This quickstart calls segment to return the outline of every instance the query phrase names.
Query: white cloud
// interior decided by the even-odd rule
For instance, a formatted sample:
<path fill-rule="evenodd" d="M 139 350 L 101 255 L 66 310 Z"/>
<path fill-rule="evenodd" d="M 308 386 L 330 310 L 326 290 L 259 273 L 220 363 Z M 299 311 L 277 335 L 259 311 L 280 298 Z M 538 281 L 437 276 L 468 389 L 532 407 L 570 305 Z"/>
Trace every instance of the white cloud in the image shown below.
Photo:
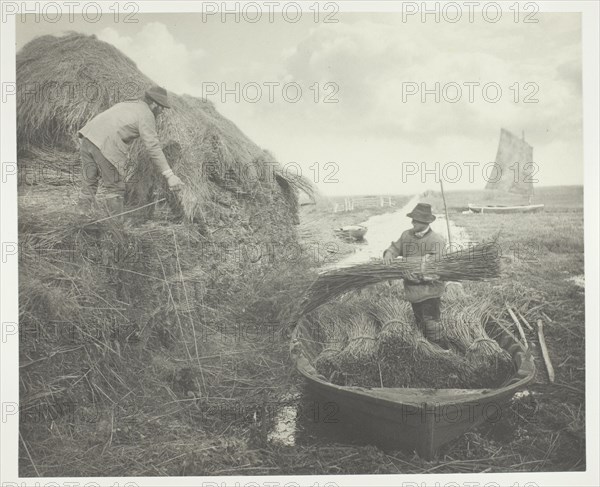
<path fill-rule="evenodd" d="M 132 37 L 122 36 L 118 31 L 111 27 L 104 28 L 97 36 L 102 40 L 112 44 L 134 60 L 141 71 L 159 84 L 176 93 L 191 93 L 195 91 L 197 80 L 195 73 L 199 64 L 205 56 L 205 52 L 201 49 L 191 49 L 183 43 L 177 41 L 165 25 L 159 22 L 150 22 Z"/>
<path fill-rule="evenodd" d="M 346 168 L 346 174 L 363 174 L 364 166 L 381 168 L 380 174 L 393 174 L 401 161 L 478 161 L 482 164 L 494 160 L 500 128 L 504 127 L 518 134 L 524 129 L 528 141 L 534 145 L 534 159 L 540 166 L 540 184 L 575 184 L 582 181 L 581 133 L 582 107 L 580 84 L 581 64 L 578 16 L 554 16 L 541 17 L 539 25 L 515 25 L 511 19 L 497 25 L 485 23 L 457 26 L 438 24 L 396 25 L 364 19 L 350 24 L 323 24 L 311 31 L 295 50 L 288 50 L 284 59 L 284 73 L 307 83 L 318 81 L 336 81 L 340 84 L 339 103 L 333 108 L 304 103 L 302 112 L 294 106 L 294 116 L 281 121 L 291 130 L 297 130 L 305 143 L 315 148 L 315 160 L 333 144 L 340 143 L 344 147 L 336 152 Z M 438 81 L 442 90 L 446 83 L 457 82 L 462 88 L 462 98 L 456 104 L 442 99 L 437 104 L 429 94 L 424 104 L 418 95 L 402 100 L 402 83 L 408 81 L 434 88 Z M 356 178 L 353 183 L 356 188 L 368 180 L 397 188 L 398 178 Z M 463 82 L 479 82 L 474 88 L 475 103 L 468 102 L 468 88 Z M 501 98 L 493 104 L 494 85 L 502 89 Z M 568 176 L 563 173 L 566 154 L 571 165 Z M 494 83 L 485 94 L 481 91 L 485 83 Z"/>
<path fill-rule="evenodd" d="M 534 125 L 548 123 L 564 126 L 580 122 L 580 114 L 576 108 L 581 102 L 580 94 L 573 88 L 581 68 L 571 45 L 560 45 L 560 35 L 553 31 L 553 39 L 545 40 L 549 32 L 538 26 L 534 31 L 516 27 L 509 21 L 504 25 L 467 25 L 461 27 L 439 24 L 434 26 L 386 25 L 372 21 L 363 21 L 350 24 L 324 24 L 314 29 L 286 59 L 286 69 L 296 79 L 308 81 L 334 81 L 340 85 L 340 104 L 333 116 L 353 123 L 338 123 L 329 119 L 320 121 L 344 131 L 404 134 L 411 137 L 436 137 L 449 134 L 478 133 L 515 122 Z M 424 104 L 421 99 L 421 88 L 434 89 L 440 83 L 441 102 L 435 102 L 434 95 L 428 95 Z M 418 83 L 418 94 L 403 99 L 403 86 L 408 88 L 407 83 Z M 524 97 L 538 89 L 535 105 L 524 103 Z M 451 102 L 457 91 L 449 83 L 459 83 L 461 98 L 455 103 Z M 473 87 L 474 103 L 469 103 L 469 87 L 463 83 L 480 83 Z M 498 102 L 492 102 L 497 85 L 502 91 Z M 521 44 L 521 49 L 513 50 L 515 44 Z M 549 48 L 540 52 L 540 44 Z M 554 18 L 550 25 L 558 28 Z M 485 93 L 481 88 L 489 82 Z"/>
<path fill-rule="evenodd" d="M 528 141 L 534 145 L 534 159 L 540 166 L 540 185 L 582 182 L 581 129 L 582 120 L 581 89 L 581 52 L 579 20 L 576 16 L 542 16 L 540 24 L 515 24 L 512 19 L 496 24 L 408 24 L 374 18 L 309 27 L 301 41 L 291 44 L 277 38 L 280 48 L 267 57 L 256 40 L 256 56 L 238 54 L 235 44 L 227 44 L 227 49 L 214 47 L 210 54 L 177 41 L 165 25 L 156 22 L 147 24 L 133 37 L 122 36 L 110 27 L 103 30 L 100 36 L 133 58 L 143 72 L 172 91 L 200 95 L 199 84 L 208 79 L 232 87 L 234 82 L 298 82 L 305 91 L 299 104 L 282 101 L 281 90 L 276 90 L 275 103 L 268 102 L 265 95 L 260 103 L 234 103 L 230 97 L 223 106 L 216 95 L 210 99 L 260 145 L 269 149 L 283 162 L 297 161 L 309 173 L 311 164 L 333 161 L 340 165 L 340 184 L 320 186 L 327 193 L 374 192 L 378 190 L 409 193 L 419 186 L 402 184 L 398 165 L 403 161 L 479 161 L 482 165 L 494 159 L 501 126 L 519 134 L 524 129 Z M 424 82 L 429 89 L 436 82 L 460 84 L 463 96 L 458 103 L 433 103 L 431 94 L 423 104 L 419 95 L 402 100 L 402 82 Z M 501 99 L 495 104 L 483 99 L 482 84 L 495 82 L 503 89 Z M 339 85 L 338 103 L 322 103 L 323 85 L 330 81 Z M 474 89 L 475 103 L 469 103 L 467 82 L 480 82 Z M 317 82 L 321 88 L 321 101 L 315 104 L 311 88 Z M 565 158 L 570 158 L 569 176 L 563 175 Z M 528 93 L 538 102 L 522 103 Z M 515 104 L 515 82 L 519 89 L 519 101 Z M 463 181 L 456 188 L 474 187 Z M 476 181 L 476 187 L 483 187 L 483 181 Z"/>

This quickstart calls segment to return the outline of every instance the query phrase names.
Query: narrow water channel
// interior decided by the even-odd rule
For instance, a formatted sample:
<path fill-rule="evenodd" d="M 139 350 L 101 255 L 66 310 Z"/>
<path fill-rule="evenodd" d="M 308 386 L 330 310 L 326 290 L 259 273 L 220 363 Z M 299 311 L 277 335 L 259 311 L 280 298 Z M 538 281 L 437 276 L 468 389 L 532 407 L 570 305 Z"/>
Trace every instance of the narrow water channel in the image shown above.
<path fill-rule="evenodd" d="M 368 231 L 363 241 L 357 242 L 353 253 L 326 268 L 340 267 L 367 262 L 371 259 L 380 259 L 384 251 L 392 241 L 396 241 L 405 230 L 411 228 L 411 220 L 406 216 L 415 206 L 419 202 L 420 196 L 416 195 L 409 200 L 403 207 L 396 211 L 379 215 L 375 215 L 362 222 L 355 223 L 367 227 Z M 450 235 L 453 249 L 459 246 L 465 246 L 469 244 L 470 240 L 469 236 L 463 227 L 457 227 L 450 219 Z M 448 244 L 449 241 L 445 215 L 436 213 L 436 220 L 431 224 L 431 228 L 445 238 Z"/>

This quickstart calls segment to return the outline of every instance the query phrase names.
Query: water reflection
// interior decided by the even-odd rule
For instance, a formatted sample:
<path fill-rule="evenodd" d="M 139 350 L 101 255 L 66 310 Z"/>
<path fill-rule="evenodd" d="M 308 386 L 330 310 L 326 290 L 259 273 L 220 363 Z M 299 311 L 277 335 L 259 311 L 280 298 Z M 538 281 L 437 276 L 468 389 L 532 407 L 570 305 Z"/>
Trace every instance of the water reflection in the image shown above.
<path fill-rule="evenodd" d="M 403 232 L 411 227 L 410 219 L 405 216 L 416 206 L 420 198 L 417 194 L 401 208 L 394 212 L 375 215 L 360 223 L 368 228 L 367 238 L 360 241 L 353 241 L 356 250 L 351 254 L 338 261 L 327 266 L 324 270 L 367 262 L 372 259 L 380 260 L 384 251 L 392 242 L 397 240 Z M 449 223 L 453 250 L 470 244 L 470 238 L 465 229 L 456 225 L 451 220 Z M 431 224 L 431 228 L 437 233 L 441 235 L 448 241 L 448 233 L 445 215 L 439 213 L 436 220 Z"/>
<path fill-rule="evenodd" d="M 418 203 L 419 197 L 415 196 L 402 208 L 392 213 L 386 213 L 372 216 L 365 221 L 360 223 L 368 228 L 367 238 L 356 242 L 355 252 L 333 264 L 329 267 L 339 267 L 366 262 L 372 259 L 380 259 L 385 249 L 389 246 L 391 242 L 397 240 L 402 232 L 410 226 L 410 221 L 404 216 Z"/>
<path fill-rule="evenodd" d="M 283 403 L 276 414 L 268 437 L 269 441 L 287 446 L 302 445 L 329 444 L 338 443 L 362 445 L 369 443 L 369 438 L 365 431 L 361 431 L 360 425 L 350 422 L 344 415 L 338 403 L 320 398 L 313 393 L 309 387 L 303 386 L 299 393 L 289 396 L 290 400 Z"/>

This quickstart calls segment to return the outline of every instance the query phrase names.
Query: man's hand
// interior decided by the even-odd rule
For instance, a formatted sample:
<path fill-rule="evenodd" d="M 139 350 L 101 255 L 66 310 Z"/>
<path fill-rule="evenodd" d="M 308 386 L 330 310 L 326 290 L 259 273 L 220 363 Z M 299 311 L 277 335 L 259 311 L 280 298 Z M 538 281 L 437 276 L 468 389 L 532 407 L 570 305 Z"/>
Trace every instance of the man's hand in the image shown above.
<path fill-rule="evenodd" d="M 391 264 L 394 260 L 394 258 L 391 252 L 386 251 L 383 256 L 383 263 L 387 265 Z"/>
<path fill-rule="evenodd" d="M 426 268 L 426 264 L 435 260 L 435 254 L 423 254 L 421 262 L 421 271 L 420 280 L 426 282 L 430 282 L 439 279 L 439 276 L 431 273 L 426 275 L 427 270 Z"/>
<path fill-rule="evenodd" d="M 180 191 L 183 187 L 185 185 L 177 175 L 174 174 L 168 178 L 167 182 L 171 191 Z"/>
<path fill-rule="evenodd" d="M 178 176 L 173 173 L 172 169 L 168 169 L 162 173 L 167 179 L 168 186 L 171 191 L 178 191 L 183 188 L 184 184 Z"/>
<path fill-rule="evenodd" d="M 404 275 L 404 279 L 407 280 L 416 282 L 420 282 L 422 279 L 422 275 L 412 272 L 405 272 Z"/>

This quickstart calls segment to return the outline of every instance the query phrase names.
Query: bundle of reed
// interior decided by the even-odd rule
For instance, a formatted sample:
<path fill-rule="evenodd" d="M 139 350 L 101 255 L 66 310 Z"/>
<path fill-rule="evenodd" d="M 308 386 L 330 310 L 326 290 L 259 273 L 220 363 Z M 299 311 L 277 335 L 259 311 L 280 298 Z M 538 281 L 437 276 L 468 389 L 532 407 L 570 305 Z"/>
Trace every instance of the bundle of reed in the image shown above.
<path fill-rule="evenodd" d="M 348 309 L 338 306 L 327 306 L 317 310 L 312 318 L 316 327 L 315 338 L 321 342 L 321 350 L 315 361 L 315 367 L 319 373 L 332 382 L 337 382 L 336 380 L 341 373 L 342 367 L 340 359 L 340 354 L 347 344 L 348 340 L 347 319 L 349 316 Z"/>
<path fill-rule="evenodd" d="M 486 310 L 486 304 L 479 301 L 473 302 L 473 298 L 462 297 L 449 302 L 445 307 L 441 316 L 443 335 L 447 342 L 455 346 L 463 353 L 472 345 L 475 339 L 481 335 L 482 331 L 482 317 Z"/>
<path fill-rule="evenodd" d="M 409 302 L 391 297 L 382 298 L 377 304 L 378 307 L 376 313 L 378 319 L 381 323 L 381 329 L 377 337 L 377 346 L 379 361 L 379 366 L 381 370 L 381 383 L 386 387 L 412 387 L 414 382 L 414 376 L 413 372 L 414 362 L 413 354 L 419 332 L 414 321 L 413 315 Z"/>
<path fill-rule="evenodd" d="M 344 385 L 350 385 L 371 386 L 379 384 L 379 368 L 377 362 L 377 350 L 376 341 L 378 330 L 377 325 L 372 315 L 363 311 L 357 313 L 347 321 L 346 325 L 348 336 L 347 345 L 338 356 L 340 372 L 343 377 Z"/>
<path fill-rule="evenodd" d="M 444 350 L 438 345 L 429 341 L 423 337 L 418 337 L 414 353 L 414 357 L 413 380 L 412 387 L 431 388 L 471 388 L 477 383 L 478 377 L 478 370 L 468 361 L 464 355 L 448 350 Z"/>
<path fill-rule="evenodd" d="M 305 317 L 311 325 L 312 331 L 312 336 L 320 343 L 323 350 L 327 348 L 339 348 L 340 351 L 346 346 L 348 337 L 347 322 L 352 315 L 352 310 L 353 306 L 344 306 L 340 303 L 334 302 L 321 307 Z"/>
<path fill-rule="evenodd" d="M 466 352 L 466 359 L 479 371 L 475 387 L 496 387 L 501 384 L 514 373 L 514 365 L 510 355 L 506 350 L 502 349 L 496 341 L 486 336 L 483 336 L 476 339 Z"/>
<path fill-rule="evenodd" d="M 425 339 L 415 323 L 410 303 L 391 298 L 380 300 L 377 315 L 382 324 L 381 330 L 378 336 L 378 350 L 383 384 L 387 387 L 465 387 L 473 381 L 473 370 L 463 356 L 445 350 Z"/>
<path fill-rule="evenodd" d="M 462 284 L 458 282 L 451 282 L 446 282 L 445 292 L 445 296 L 448 300 L 453 301 L 462 298 L 466 297 L 466 294 Z"/>
<path fill-rule="evenodd" d="M 485 319 L 478 331 L 480 332 L 469 349 L 467 350 L 466 357 L 481 371 L 480 376 L 482 387 L 497 386 L 501 384 L 515 372 L 515 366 L 509 352 L 501 347 L 496 340 L 492 339 L 486 330 L 486 324 L 494 315 L 498 313 L 497 307 L 489 303 Z"/>
<path fill-rule="evenodd" d="M 392 298 L 384 298 L 378 302 L 378 307 L 376 313 L 377 318 L 381 323 L 381 329 L 377 337 L 378 352 L 382 359 L 389 359 L 400 355 L 404 355 L 409 350 L 413 350 L 416 345 L 416 339 L 418 332 L 414 319 L 410 304 L 407 302 Z"/>
<path fill-rule="evenodd" d="M 359 360 L 373 358 L 376 352 L 376 339 L 378 331 L 375 321 L 371 315 L 365 312 L 360 312 L 349 320 L 347 324 L 347 344 L 343 352 Z"/>
<path fill-rule="evenodd" d="M 320 354 L 315 362 L 315 366 L 320 373 L 334 383 L 345 386 L 411 388 L 481 388 L 494 387 L 502 383 L 512 371 L 512 362 L 508 353 L 489 337 L 485 329 L 486 321 L 495 314 L 496 304 L 484 294 L 475 297 L 462 292 L 446 296 L 442 317 L 444 336 L 453 347 L 449 350 L 445 350 L 425 338 L 415 321 L 410 303 L 392 294 L 371 293 L 380 286 L 373 286 L 368 292 L 359 294 L 350 293 L 318 308 L 308 315 L 320 329 L 319 340 L 323 343 Z"/>
<path fill-rule="evenodd" d="M 378 336 L 378 351 L 382 371 L 383 383 L 387 387 L 465 388 L 476 387 L 480 382 L 480 362 L 471 360 L 462 353 L 446 350 L 425 339 L 415 323 L 409 303 L 391 298 L 379 300 L 377 315 L 382 324 L 381 330 Z M 451 343 L 458 343 L 462 352 L 467 351 L 478 337 L 486 337 L 482 324 L 487 304 L 471 303 L 466 295 L 450 301 L 442 323 L 446 336 Z M 476 354 L 485 352 L 478 345 Z M 489 358 L 496 358 L 498 354 L 494 351 Z M 488 373 L 483 379 L 487 379 L 492 374 Z M 494 342 L 496 347 L 501 350 L 498 344 Z"/>
<path fill-rule="evenodd" d="M 465 355 L 467 360 L 477 371 L 477 379 L 473 381 L 473 387 L 491 387 L 504 381 L 513 371 L 513 366 L 510 354 L 488 335 L 485 328 L 487 320 L 496 312 L 496 308 L 490 296 L 481 296 L 476 299 L 465 295 L 461 297 L 452 296 L 442 315 L 442 322 L 444 335 L 449 342 L 457 346 Z"/>
<path fill-rule="evenodd" d="M 310 287 L 303 305 L 303 313 L 307 313 L 336 297 L 349 291 L 359 289 L 383 281 L 417 276 L 421 279 L 428 277 L 443 281 L 458 281 L 467 280 L 478 281 L 498 277 L 500 273 L 500 256 L 494 243 L 484 243 L 448 254 L 440 259 L 434 259 L 422 265 L 421 259 L 409 259 L 396 261 L 390 264 L 385 264 L 381 262 L 370 262 L 349 267 L 335 269 L 319 275 L 317 279 Z"/>
<path fill-rule="evenodd" d="M 476 365 L 484 369 L 497 372 L 500 369 L 506 369 L 508 363 L 512 368 L 512 362 L 510 354 L 499 345 L 495 340 L 491 339 L 486 330 L 486 324 L 490 317 L 494 312 L 495 308 L 490 300 L 483 300 L 467 309 L 470 317 L 468 324 L 472 327 L 470 333 L 474 338 L 471 345 L 466 351 L 466 357 Z"/>

